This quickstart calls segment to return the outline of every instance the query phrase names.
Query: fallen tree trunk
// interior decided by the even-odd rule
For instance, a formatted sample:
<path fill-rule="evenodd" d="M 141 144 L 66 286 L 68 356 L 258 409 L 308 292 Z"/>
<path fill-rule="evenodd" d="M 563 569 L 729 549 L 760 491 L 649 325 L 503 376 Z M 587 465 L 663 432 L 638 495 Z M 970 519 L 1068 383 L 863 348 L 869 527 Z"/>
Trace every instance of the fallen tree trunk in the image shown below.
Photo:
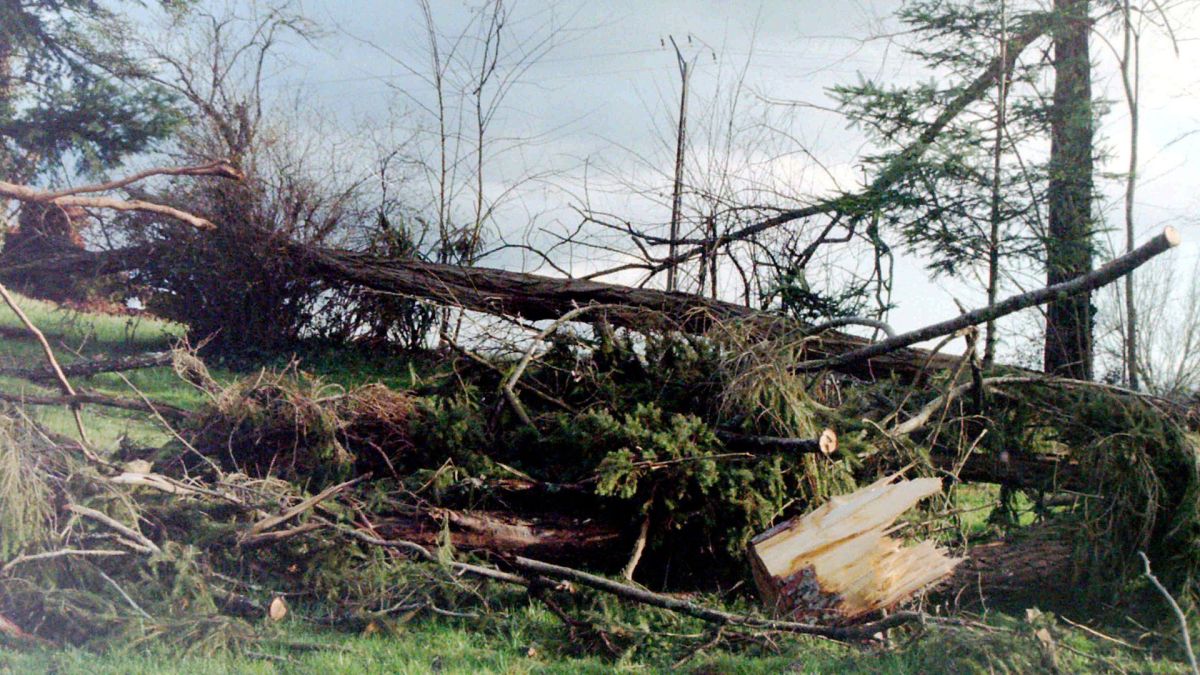
<path fill-rule="evenodd" d="M 1066 457 L 1009 452 L 1003 452 L 998 455 L 986 454 L 974 454 L 961 464 L 953 457 L 939 453 L 930 456 L 935 466 L 965 482 L 982 482 L 998 484 L 1014 488 L 1052 491 L 1064 489 L 1075 490 L 1087 490 L 1088 486 L 1077 465 Z"/>
<path fill-rule="evenodd" d="M 1019 537 L 980 544 L 970 548 L 965 559 L 952 574 L 930 591 L 933 597 L 954 607 L 976 607 L 990 602 L 1003 603 L 1045 602 L 1047 593 L 1059 592 L 1065 595 L 1077 593 L 1079 588 L 1073 583 L 1073 547 L 1070 533 L 1060 527 L 1038 526 L 1021 533 Z"/>
<path fill-rule="evenodd" d="M 766 334 L 805 330 L 797 323 L 744 306 L 680 292 L 670 292 L 576 279 L 550 277 L 491 268 L 458 266 L 293 244 L 286 249 L 319 278 L 334 286 L 348 284 L 490 314 L 533 320 L 556 320 L 586 305 L 604 305 L 610 308 L 578 317 L 582 321 L 605 321 L 618 325 L 702 333 L 717 324 L 733 321 L 758 323 Z M 911 348 L 912 344 L 1049 301 L 1055 297 L 1096 288 L 1112 281 L 1180 242 L 1178 232 L 1170 228 L 1133 252 L 1119 258 L 1088 275 L 1033 291 L 925 328 L 877 342 L 830 330 L 805 340 L 802 369 L 830 368 L 867 379 L 894 375 L 910 380 L 927 368 L 935 370 L 953 366 L 957 359 Z M 35 264 L 0 260 L 0 276 L 47 265 L 103 272 L 134 268 L 150 250 L 140 247 L 108 252 L 75 251 Z"/>
<path fill-rule="evenodd" d="M 162 351 L 121 357 L 89 359 L 61 366 L 62 373 L 69 377 L 88 377 L 103 373 L 118 372 L 169 365 L 172 361 L 172 352 Z M 0 375 L 15 377 L 36 382 L 52 381 L 56 379 L 56 374 L 48 365 L 40 368 L 16 368 L 0 367 Z"/>
<path fill-rule="evenodd" d="M 1182 241 L 1178 231 L 1167 226 L 1164 231 L 1138 248 L 1109 262 L 1095 270 L 1068 280 L 1016 295 L 995 304 L 973 310 L 954 318 L 886 339 L 823 361 L 803 363 L 798 366 L 798 370 L 813 370 L 821 368 L 834 368 L 878 356 L 928 340 L 944 336 L 967 327 L 978 325 L 1024 309 L 1048 303 L 1056 299 L 1075 295 L 1100 288 L 1124 276 L 1154 257 L 1178 245 Z"/>
<path fill-rule="evenodd" d="M 730 321 L 754 321 L 764 334 L 805 333 L 804 325 L 742 305 L 679 292 L 669 292 L 594 281 L 554 277 L 483 267 L 466 267 L 402 258 L 389 258 L 342 250 L 314 247 L 293 243 L 285 251 L 307 265 L 312 274 L 332 286 L 353 285 L 499 316 L 517 317 L 532 321 L 555 320 L 580 306 L 596 304 L 620 306 L 580 317 L 580 321 L 603 321 L 636 329 L 677 330 L 700 334 L 717 324 Z M 85 276 L 98 276 L 134 270 L 156 251 L 151 245 L 104 251 L 66 249 L 54 256 L 33 260 L 0 256 L 0 280 L 18 278 L 23 274 L 52 272 Z M 924 371 L 953 367 L 958 359 L 918 349 L 903 349 L 842 367 L 839 371 L 870 380 L 895 376 L 907 380 Z M 821 360 L 873 344 L 870 340 L 832 330 L 804 338 L 805 359 Z"/>
<path fill-rule="evenodd" d="M 530 321 L 555 320 L 584 305 L 610 305 L 614 308 L 580 317 L 580 321 L 603 321 L 636 329 L 654 328 L 699 333 L 729 321 L 756 322 L 764 334 L 805 333 L 804 325 L 745 306 L 681 292 L 671 292 L 577 279 L 560 278 L 481 267 L 467 267 L 379 257 L 339 250 L 294 247 L 295 254 L 305 256 L 315 273 L 331 284 L 350 283 L 375 290 L 403 295 L 495 315 L 523 318 Z M 841 371 L 869 380 L 895 375 L 909 380 L 926 368 L 935 370 L 954 366 L 956 359 L 916 349 L 903 349 L 849 365 Z M 825 331 L 805 339 L 804 350 L 806 359 L 821 360 L 873 344 L 870 340 L 835 331 Z"/>
<path fill-rule="evenodd" d="M 556 562 L 586 563 L 590 566 L 616 567 L 623 561 L 628 537 L 618 524 L 595 519 L 547 512 L 529 516 L 499 511 L 432 509 L 425 512 L 408 516 L 398 516 L 373 522 L 374 529 L 387 539 L 403 539 L 425 546 L 438 547 L 444 531 L 448 531 L 450 544 L 458 551 L 469 552 L 474 551 L 535 557 Z"/>

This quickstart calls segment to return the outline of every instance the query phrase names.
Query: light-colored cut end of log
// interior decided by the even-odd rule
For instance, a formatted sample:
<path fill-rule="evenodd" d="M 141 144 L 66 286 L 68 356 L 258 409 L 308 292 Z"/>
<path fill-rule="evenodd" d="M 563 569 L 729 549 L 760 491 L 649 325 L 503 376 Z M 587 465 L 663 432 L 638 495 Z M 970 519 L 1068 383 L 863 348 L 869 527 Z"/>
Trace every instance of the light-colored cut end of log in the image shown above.
<path fill-rule="evenodd" d="M 779 525 L 753 539 L 750 552 L 756 584 L 767 602 L 779 613 L 798 620 L 850 621 L 894 606 L 948 575 L 961 560 L 949 557 L 932 542 L 926 541 L 906 547 L 886 534 L 896 519 L 920 500 L 941 491 L 940 478 L 898 480 L 893 475 L 850 494 L 834 497 L 813 512 Z"/>
<path fill-rule="evenodd" d="M 1171 226 L 1166 226 L 1163 231 L 1163 236 L 1171 247 L 1177 246 L 1181 243 L 1182 238 L 1178 230 Z"/>
<path fill-rule="evenodd" d="M 822 432 L 818 440 L 818 446 L 823 454 L 827 456 L 831 455 L 838 449 L 838 438 L 836 433 L 832 429 L 826 428 Z"/>

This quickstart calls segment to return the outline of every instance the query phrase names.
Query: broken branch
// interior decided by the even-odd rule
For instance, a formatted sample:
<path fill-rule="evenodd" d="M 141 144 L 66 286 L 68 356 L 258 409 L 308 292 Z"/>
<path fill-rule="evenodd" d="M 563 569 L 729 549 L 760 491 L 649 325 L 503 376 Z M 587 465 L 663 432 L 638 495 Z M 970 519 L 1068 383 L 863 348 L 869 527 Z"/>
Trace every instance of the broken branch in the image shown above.
<path fill-rule="evenodd" d="M 168 351 L 162 351 L 143 354 L 110 358 L 99 358 L 80 361 L 60 367 L 61 374 L 70 377 L 88 377 L 103 373 L 118 372 L 169 365 L 172 361 L 172 353 Z M 0 375 L 9 376 L 37 382 L 57 379 L 58 374 L 49 366 L 41 368 L 0 368 Z"/>
<path fill-rule="evenodd" d="M 838 368 L 893 352 L 923 341 L 943 336 L 964 328 L 984 323 L 1027 308 L 1047 303 L 1057 298 L 1066 297 L 1098 288 L 1116 280 L 1158 255 L 1179 244 L 1181 238 L 1177 230 L 1168 226 L 1163 232 L 1138 248 L 1107 263 L 1098 269 L 1070 280 L 1010 297 L 996 304 L 976 309 L 951 319 L 874 343 L 868 346 L 833 357 L 799 364 L 796 369 L 802 372 L 827 368 Z"/>
<path fill-rule="evenodd" d="M 75 399 L 76 392 L 66 377 L 43 333 L 37 328 L 20 307 L 6 288 L 0 283 L 0 296 L 38 342 L 64 396 Z M 80 438 L 85 454 L 91 460 L 98 460 L 90 448 L 90 444 L 83 421 L 79 401 L 71 400 L 69 404 Z"/>

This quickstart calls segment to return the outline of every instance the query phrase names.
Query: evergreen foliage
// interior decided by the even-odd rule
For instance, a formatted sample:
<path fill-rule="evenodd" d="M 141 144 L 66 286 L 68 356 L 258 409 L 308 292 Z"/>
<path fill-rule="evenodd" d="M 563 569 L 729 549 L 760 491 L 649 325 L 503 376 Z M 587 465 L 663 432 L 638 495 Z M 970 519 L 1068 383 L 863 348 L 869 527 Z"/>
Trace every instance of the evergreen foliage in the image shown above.
<path fill-rule="evenodd" d="M 1049 107 L 1041 88 L 1048 68 L 1035 52 L 1019 60 L 1006 78 L 1005 117 L 1000 151 L 1002 155 L 997 212 L 993 214 L 993 157 L 1000 100 L 996 88 L 953 121 L 921 157 L 907 163 L 900 179 L 875 201 L 885 232 L 898 235 L 910 249 L 924 258 L 932 272 L 970 279 L 970 272 L 986 269 L 993 246 L 1007 269 L 1041 257 L 1042 204 L 1047 173 L 1036 153 L 1030 154 L 1026 142 L 1047 136 Z M 890 85 L 863 78 L 857 84 L 836 86 L 831 91 L 852 123 L 866 132 L 880 149 L 866 160 L 870 166 L 883 167 L 896 158 L 928 125 L 934 114 L 997 56 L 1005 34 L 1013 35 L 1030 16 L 1044 18 L 1041 14 L 1025 16 L 1019 3 L 1000 1 L 916 0 L 906 3 L 898 15 L 912 36 L 905 51 L 939 74 L 937 79 L 906 85 Z M 999 218 L 999 237 L 992 238 L 992 219 Z M 1007 32 L 1002 32 L 1002 12 L 1006 13 Z"/>
<path fill-rule="evenodd" d="M 162 87 L 148 82 L 146 65 L 128 54 L 128 42 L 133 26 L 96 0 L 14 0 L 0 3 L 0 174 L 10 181 L 27 182 L 42 173 L 66 166 L 92 175 L 119 164 L 125 157 L 143 150 L 169 135 L 181 120 L 174 98 Z M 186 2 L 165 2 L 172 11 L 181 11 Z"/>

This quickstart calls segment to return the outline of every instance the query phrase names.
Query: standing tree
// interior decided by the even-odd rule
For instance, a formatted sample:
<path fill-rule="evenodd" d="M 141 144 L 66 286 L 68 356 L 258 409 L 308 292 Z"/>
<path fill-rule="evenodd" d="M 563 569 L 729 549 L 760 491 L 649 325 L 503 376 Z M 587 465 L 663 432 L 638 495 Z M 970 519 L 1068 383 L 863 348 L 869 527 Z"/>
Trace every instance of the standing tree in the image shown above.
<path fill-rule="evenodd" d="M 852 122 L 867 132 L 882 151 L 866 160 L 873 167 L 901 166 L 901 174 L 877 197 L 878 216 L 886 233 L 897 233 L 910 249 L 928 261 L 927 265 L 934 274 L 978 279 L 985 289 L 989 305 L 998 301 L 1002 283 L 1018 271 L 1041 263 L 1044 227 L 1041 209 L 1046 183 L 1044 167 L 1025 158 L 1030 148 L 1049 133 L 1047 98 L 1039 88 L 1048 65 L 1036 50 L 1029 55 L 1009 54 L 1011 38 L 1045 17 L 1022 3 L 1009 0 L 913 0 L 897 13 L 913 35 L 907 51 L 933 70 L 950 76 L 908 86 L 886 86 L 870 81 L 835 87 L 833 93 Z M 906 149 L 925 131 L 946 101 L 956 98 L 993 60 L 1006 64 L 985 94 L 949 123 L 924 154 L 906 159 Z M 998 340 L 995 322 L 987 322 L 985 361 L 992 362 Z"/>
<path fill-rule="evenodd" d="M 1048 284 L 1055 284 L 1092 270 L 1092 215 L 1094 123 L 1091 96 L 1091 68 L 1088 43 L 1091 23 L 1088 0 L 1054 0 L 1055 22 L 1053 27 L 1055 80 L 1052 112 L 1050 119 L 1052 132 L 1048 190 L 1048 229 L 1046 241 L 1046 263 Z M 1090 379 L 1093 373 L 1091 292 L 1053 300 L 1047 308 L 1044 366 L 1047 371 L 1079 379 Z"/>
<path fill-rule="evenodd" d="M 24 184 L 40 182 L 62 183 L 77 173 L 96 176 L 166 136 L 179 120 L 172 98 L 163 88 L 147 82 L 143 64 L 128 55 L 122 43 L 132 30 L 119 16 L 92 0 L 0 1 L 0 180 Z M 93 221 L 83 209 L 27 202 L 21 208 L 17 229 L 4 237 L 3 258 L 20 260 L 41 257 L 55 250 L 80 245 L 82 224 Z M 65 281 L 57 275 L 30 275 L 7 280 L 27 293 L 56 300 L 83 299 L 94 291 L 88 284 Z"/>

